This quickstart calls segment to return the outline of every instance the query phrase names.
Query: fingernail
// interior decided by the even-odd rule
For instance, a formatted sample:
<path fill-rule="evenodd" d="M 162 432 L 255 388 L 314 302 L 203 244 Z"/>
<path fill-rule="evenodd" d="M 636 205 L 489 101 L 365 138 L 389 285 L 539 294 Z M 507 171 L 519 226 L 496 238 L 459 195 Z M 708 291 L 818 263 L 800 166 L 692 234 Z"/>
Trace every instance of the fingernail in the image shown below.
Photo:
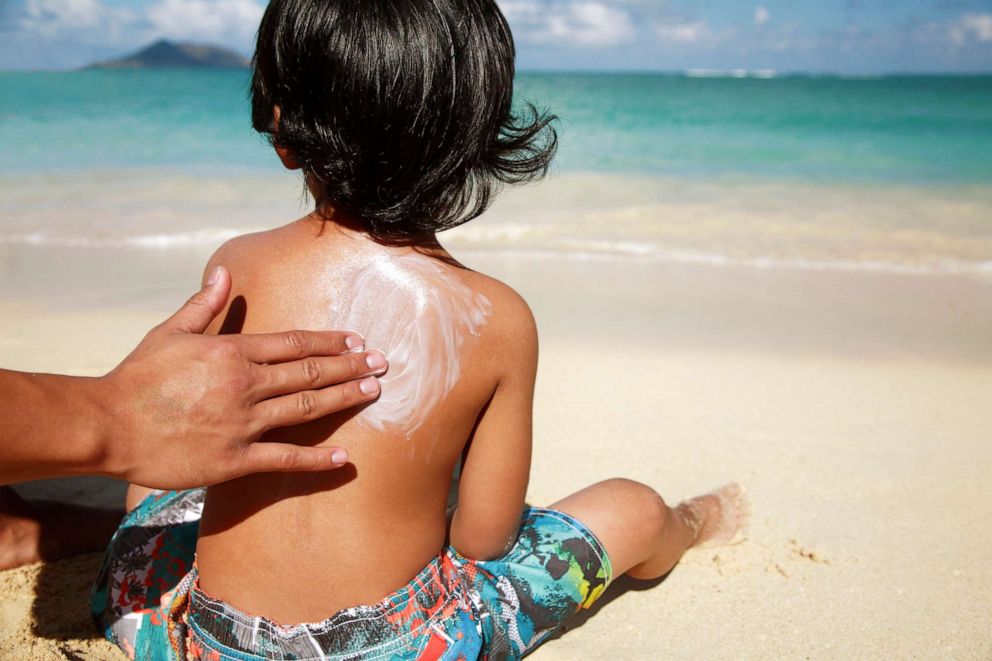
<path fill-rule="evenodd" d="M 376 371 L 386 368 L 387 363 L 385 355 L 380 351 L 376 350 L 372 350 L 366 354 L 366 362 L 369 369 Z"/>
<path fill-rule="evenodd" d="M 359 385 L 361 392 L 366 395 L 371 395 L 379 391 L 379 381 L 374 377 L 369 377 L 362 380 Z"/>
<path fill-rule="evenodd" d="M 348 454 L 345 450 L 341 449 L 335 449 L 331 456 L 332 460 L 335 465 L 345 465 L 348 461 Z"/>
<path fill-rule="evenodd" d="M 352 351 L 360 351 L 364 350 L 364 340 L 361 336 L 357 335 L 350 335 L 346 337 L 345 342 L 347 348 Z"/>
<path fill-rule="evenodd" d="M 220 277 L 221 273 L 221 267 L 215 267 L 206 283 L 208 287 L 213 285 L 217 282 Z"/>

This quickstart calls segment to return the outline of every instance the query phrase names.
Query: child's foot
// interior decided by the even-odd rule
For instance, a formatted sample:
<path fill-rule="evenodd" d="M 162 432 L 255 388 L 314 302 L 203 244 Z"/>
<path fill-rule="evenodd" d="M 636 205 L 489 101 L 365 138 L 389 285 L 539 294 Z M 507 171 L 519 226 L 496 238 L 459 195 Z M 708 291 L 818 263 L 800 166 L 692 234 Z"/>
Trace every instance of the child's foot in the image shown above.
<path fill-rule="evenodd" d="M 25 500 L 10 488 L 2 487 L 0 491 L 0 571 L 42 561 L 51 561 L 104 548 L 117 528 L 123 513 L 61 503 L 33 503 Z"/>
<path fill-rule="evenodd" d="M 676 511 L 693 533 L 695 540 L 692 545 L 697 547 L 736 544 L 746 540 L 750 517 L 750 507 L 745 488 L 737 483 L 730 483 L 706 494 L 686 501 L 677 507 Z"/>

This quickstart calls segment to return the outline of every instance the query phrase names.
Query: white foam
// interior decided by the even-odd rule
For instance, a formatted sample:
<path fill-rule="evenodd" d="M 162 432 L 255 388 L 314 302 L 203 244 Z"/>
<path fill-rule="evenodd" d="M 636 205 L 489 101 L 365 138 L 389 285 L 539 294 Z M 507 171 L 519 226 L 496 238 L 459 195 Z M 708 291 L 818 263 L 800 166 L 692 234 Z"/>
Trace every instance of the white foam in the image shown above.
<path fill-rule="evenodd" d="M 565 250 L 534 248 L 479 249 L 474 247 L 458 250 L 459 254 L 484 256 L 499 255 L 529 258 L 594 261 L 632 260 L 668 264 L 702 265 L 717 267 L 745 267 L 749 268 L 816 271 L 871 272 L 913 275 L 977 275 L 992 278 L 992 262 L 971 262 L 952 260 L 943 260 L 922 264 L 909 264 L 883 261 L 827 260 L 784 258 L 770 256 L 740 257 L 714 253 L 683 251 L 661 251 L 646 249 L 642 246 L 600 243 L 588 246 L 584 249 Z"/>
<path fill-rule="evenodd" d="M 945 258 L 922 259 L 916 263 L 870 259 L 826 259 L 814 257 L 783 257 L 771 255 L 740 256 L 713 251 L 677 250 L 658 246 L 650 242 L 550 235 L 541 228 L 521 224 L 501 225 L 475 227 L 452 235 L 445 242 L 461 254 L 496 255 L 581 260 L 585 261 L 635 259 L 661 263 L 748 267 L 766 269 L 837 271 L 860 271 L 902 274 L 966 274 L 992 277 L 992 260 L 973 261 Z M 255 229 L 214 228 L 187 232 L 116 237 L 80 237 L 53 235 L 42 231 L 0 236 L 0 244 L 81 248 L 114 248 L 165 251 L 175 249 L 216 246 Z"/>
<path fill-rule="evenodd" d="M 83 237 L 52 234 L 42 231 L 8 235 L 0 235 L 0 244 L 63 247 L 90 248 L 117 247 L 125 248 L 158 249 L 217 245 L 240 235 L 257 230 L 225 228 L 213 228 L 170 234 L 164 233 L 130 236 L 106 237 Z"/>
<path fill-rule="evenodd" d="M 684 76 L 692 78 L 733 78 L 740 79 L 747 78 L 770 79 L 776 78 L 779 74 L 776 70 L 770 69 L 759 69 L 755 70 L 743 69 L 716 69 L 692 68 L 684 71 Z"/>

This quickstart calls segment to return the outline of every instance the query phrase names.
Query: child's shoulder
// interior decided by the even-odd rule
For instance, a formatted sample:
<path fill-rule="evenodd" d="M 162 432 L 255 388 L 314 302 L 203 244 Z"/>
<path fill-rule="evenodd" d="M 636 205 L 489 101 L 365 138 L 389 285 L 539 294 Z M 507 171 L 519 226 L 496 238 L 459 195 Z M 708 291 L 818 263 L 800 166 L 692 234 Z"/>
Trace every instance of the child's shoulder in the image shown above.
<path fill-rule="evenodd" d="M 220 246 L 210 258 L 204 272 L 204 279 L 218 266 L 223 266 L 231 273 L 235 294 L 253 291 L 258 287 L 264 288 L 288 273 L 302 274 L 313 271 L 304 263 L 314 258 L 307 250 L 307 233 L 300 230 L 299 221 L 275 228 L 241 235 L 230 239 Z M 303 282 L 303 277 L 293 277 L 296 282 Z"/>
<path fill-rule="evenodd" d="M 503 332 L 514 332 L 536 336 L 536 324 L 530 307 L 524 298 L 510 286 L 495 278 L 476 271 L 464 269 L 462 275 L 467 285 L 471 287 L 487 298 L 493 307 L 493 323 Z"/>
<path fill-rule="evenodd" d="M 487 298 L 493 308 L 489 321 L 480 336 L 483 351 L 491 357 L 497 372 L 504 374 L 524 371 L 529 373 L 536 366 L 538 353 L 538 331 L 534 316 L 526 300 L 511 287 L 497 279 L 475 271 L 465 270 L 462 275 L 468 285 Z"/>
<path fill-rule="evenodd" d="M 271 261 L 272 255 L 286 249 L 290 236 L 289 225 L 274 229 L 240 235 L 225 242 L 214 252 L 207 264 L 206 273 L 210 273 L 217 265 L 222 265 L 230 271 L 245 270 L 249 271 L 257 269 L 260 265 Z"/>
<path fill-rule="evenodd" d="M 431 274 L 444 273 L 443 281 L 451 278 L 478 295 L 473 301 L 482 300 L 485 310 L 485 319 L 479 334 L 485 345 L 496 351 L 528 345 L 537 346 L 537 328 L 531 309 L 523 297 L 510 286 L 495 278 L 461 265 L 451 258 L 440 259 L 426 255 L 408 255 L 387 261 L 402 270 L 418 263 Z M 230 240 L 217 249 L 207 266 L 206 274 L 222 264 L 231 272 L 238 290 L 243 285 L 249 286 L 257 279 L 265 279 L 265 272 L 271 268 L 283 268 L 294 260 L 312 244 L 312 233 L 301 232 L 298 226 L 292 224 L 270 230 L 239 236 Z"/>

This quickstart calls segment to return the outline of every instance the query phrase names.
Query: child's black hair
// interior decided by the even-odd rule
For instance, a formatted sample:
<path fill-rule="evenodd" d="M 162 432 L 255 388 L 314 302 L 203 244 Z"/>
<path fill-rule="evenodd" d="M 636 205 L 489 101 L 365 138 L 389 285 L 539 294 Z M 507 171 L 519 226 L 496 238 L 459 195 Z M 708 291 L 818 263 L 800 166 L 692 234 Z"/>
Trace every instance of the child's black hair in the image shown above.
<path fill-rule="evenodd" d="M 404 239 L 447 229 L 477 217 L 489 206 L 500 185 L 536 180 L 545 174 L 558 146 L 553 117 L 529 104 L 519 117 L 512 110 L 515 51 L 510 29 L 494 0 L 271 0 L 259 29 L 252 84 L 253 126 L 279 146 L 290 150 L 305 172 L 311 186 L 317 186 L 331 203 L 352 215 L 377 239 Z M 281 113 L 276 127 L 274 112 L 277 105 Z"/>

